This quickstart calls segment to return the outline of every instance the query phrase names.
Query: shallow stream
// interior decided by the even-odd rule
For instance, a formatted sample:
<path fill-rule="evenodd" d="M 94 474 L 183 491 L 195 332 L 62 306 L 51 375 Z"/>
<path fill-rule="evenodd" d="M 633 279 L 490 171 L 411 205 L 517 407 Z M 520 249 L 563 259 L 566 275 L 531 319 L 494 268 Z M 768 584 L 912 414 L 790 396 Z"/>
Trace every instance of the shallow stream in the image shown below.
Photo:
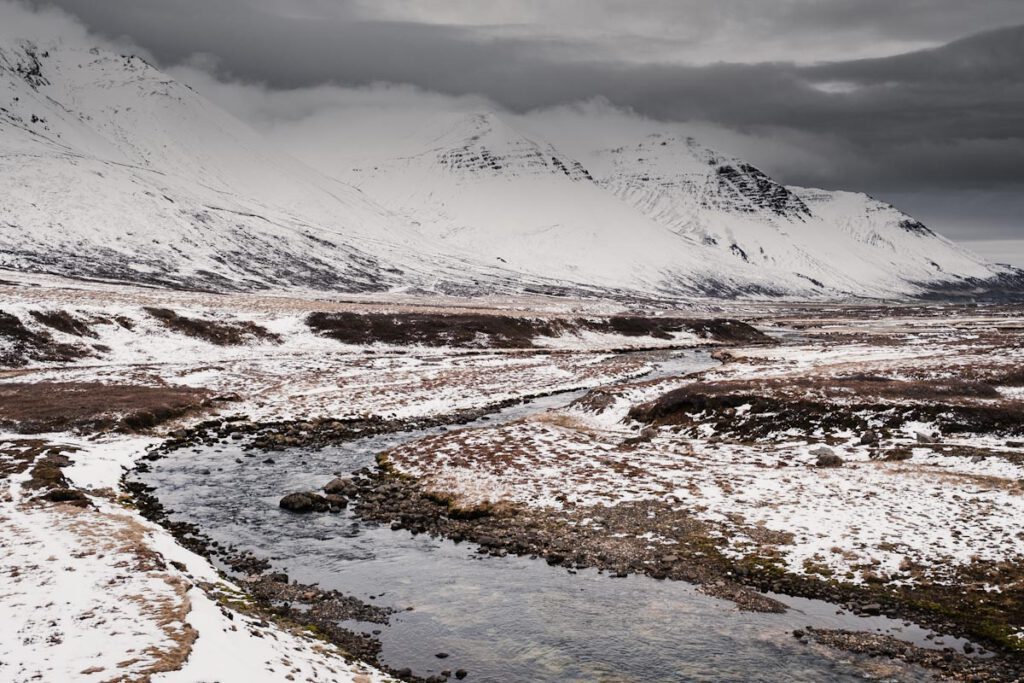
<path fill-rule="evenodd" d="M 590 569 L 573 574 L 535 559 L 478 555 L 475 547 L 363 523 L 349 513 L 297 515 L 279 509 L 278 500 L 286 492 L 318 489 L 334 476 L 372 465 L 377 452 L 438 430 L 433 429 L 370 437 L 322 450 L 293 449 L 269 454 L 243 451 L 237 443 L 176 452 L 136 476 L 150 485 L 173 519 L 196 523 L 210 539 L 247 549 L 295 579 L 353 595 L 369 602 L 398 609 L 389 626 L 349 623 L 352 630 L 380 630 L 381 661 L 428 677 L 445 670 L 467 669 L 467 681 L 509 682 L 636 681 L 786 681 L 930 680 L 922 671 L 859 661 L 796 641 L 791 631 L 808 626 L 881 631 L 934 648 L 925 630 L 886 618 L 838 614 L 834 604 L 779 596 L 793 607 L 784 615 L 739 612 L 732 603 L 702 595 L 692 585 L 637 576 L 617 579 Z M 695 372 L 715 365 L 706 351 L 659 353 L 655 371 L 643 379 Z M 585 391 L 536 399 L 491 415 L 479 425 L 512 420 L 570 402 Z M 946 637 L 944 644 L 956 647 L 960 642 Z"/>

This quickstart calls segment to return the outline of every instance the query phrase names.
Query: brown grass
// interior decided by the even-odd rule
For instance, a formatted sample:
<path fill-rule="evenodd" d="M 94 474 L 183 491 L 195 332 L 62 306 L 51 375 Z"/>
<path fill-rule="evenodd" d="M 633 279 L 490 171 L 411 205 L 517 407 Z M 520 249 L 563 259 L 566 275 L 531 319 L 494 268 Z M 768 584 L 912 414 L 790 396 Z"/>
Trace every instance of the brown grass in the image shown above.
<path fill-rule="evenodd" d="M 0 354 L 0 366 L 13 367 L 22 367 L 31 361 L 50 362 L 69 362 L 92 354 L 92 350 L 82 345 L 56 343 L 48 332 L 35 332 L 27 328 L 17 316 L 0 311 L 0 339 L 6 341 L 7 349 Z"/>
<path fill-rule="evenodd" d="M 409 345 L 506 348 L 532 348 L 537 337 L 554 337 L 585 331 L 609 333 L 631 338 L 645 337 L 663 340 L 671 339 L 674 332 L 691 332 L 709 340 L 725 342 L 764 343 L 769 339 L 750 325 L 734 320 L 718 319 L 692 319 L 667 317 L 617 316 L 606 318 L 535 318 L 509 315 L 457 313 L 451 314 L 423 313 L 389 313 L 317 312 L 307 316 L 307 325 L 319 334 L 350 344 L 368 344 L 376 342 L 398 345 Z"/>
<path fill-rule="evenodd" d="M 31 311 L 32 317 L 40 323 L 55 330 L 74 336 L 95 338 L 97 336 L 87 323 L 79 319 L 67 312 L 62 310 L 57 310 L 53 311 Z"/>
<path fill-rule="evenodd" d="M 282 342 L 280 336 L 271 332 L 264 327 L 250 321 L 216 321 L 185 317 L 167 308 L 145 307 L 146 312 L 159 320 L 169 329 L 190 336 L 195 337 L 216 345 L 227 346 L 234 346 L 263 341 L 278 343 Z"/>
<path fill-rule="evenodd" d="M 178 417 L 207 408 L 212 404 L 207 390 L 188 387 L 164 387 L 106 384 L 95 382 L 13 382 L 0 384 L 0 425 L 24 433 L 36 433 L 56 431 L 143 430 Z"/>
<path fill-rule="evenodd" d="M 98 513 L 90 511 L 66 510 L 67 514 L 76 515 L 70 526 L 80 537 L 96 539 L 96 544 L 105 551 L 127 555 L 132 559 L 130 571 L 158 574 L 171 589 L 171 594 L 158 597 L 138 595 L 127 596 L 127 599 L 139 605 L 143 613 L 154 620 L 167 640 L 159 646 L 151 646 L 145 651 L 151 662 L 142 671 L 133 673 L 130 680 L 148 683 L 155 674 L 179 670 L 186 661 L 199 634 L 186 620 L 192 607 L 187 592 L 191 586 L 182 579 L 167 573 L 163 557 L 147 545 L 148 530 L 139 522 L 125 515 L 102 515 L 115 526 L 101 525 L 103 537 L 98 537 L 97 527 L 91 520 Z M 139 662 L 138 657 L 119 663 L 125 668 Z M 127 680 L 118 677 L 111 680 Z"/>

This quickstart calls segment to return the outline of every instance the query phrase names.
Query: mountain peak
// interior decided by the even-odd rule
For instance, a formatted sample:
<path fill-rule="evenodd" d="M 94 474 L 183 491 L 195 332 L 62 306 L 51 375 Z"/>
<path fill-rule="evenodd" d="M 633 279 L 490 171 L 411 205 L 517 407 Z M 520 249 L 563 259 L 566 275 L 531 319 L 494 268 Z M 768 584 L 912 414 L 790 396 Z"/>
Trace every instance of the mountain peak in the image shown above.
<path fill-rule="evenodd" d="M 698 205 L 730 212 L 751 214 L 762 213 L 792 219 L 801 219 L 810 213 L 799 198 L 759 169 L 745 161 L 717 153 L 700 144 L 693 137 L 654 133 L 635 143 L 606 150 L 599 153 L 605 160 L 598 168 L 600 180 L 622 192 L 633 191 L 644 188 L 663 188 L 680 192 L 696 199 Z"/>
<path fill-rule="evenodd" d="M 550 144 L 533 140 L 513 128 L 494 112 L 483 111 L 460 115 L 436 141 L 440 146 L 437 159 L 442 166 L 457 173 L 478 173 L 494 175 L 562 174 L 575 181 L 591 181 L 592 177 L 587 169 L 577 161 L 562 154 Z"/>
<path fill-rule="evenodd" d="M 608 150 L 606 140 L 623 137 L 620 129 L 581 138 L 556 131 L 548 137 L 535 119 L 526 135 L 499 112 L 481 111 L 409 116 L 408 128 L 393 124 L 372 136 L 380 144 L 359 146 L 360 164 L 318 171 L 275 149 L 256 131 L 138 58 L 96 50 L 9 43 L 0 47 L 0 174 L 0 266 L 165 285 L 222 289 L 301 288 L 353 291 L 402 287 L 466 293 L 531 289 L 569 293 L 684 295 L 898 296 L 925 291 L 933 283 L 981 283 L 1006 274 L 944 240 L 904 213 L 857 194 L 786 188 L 748 162 L 711 151 L 687 135 L 655 133 Z"/>

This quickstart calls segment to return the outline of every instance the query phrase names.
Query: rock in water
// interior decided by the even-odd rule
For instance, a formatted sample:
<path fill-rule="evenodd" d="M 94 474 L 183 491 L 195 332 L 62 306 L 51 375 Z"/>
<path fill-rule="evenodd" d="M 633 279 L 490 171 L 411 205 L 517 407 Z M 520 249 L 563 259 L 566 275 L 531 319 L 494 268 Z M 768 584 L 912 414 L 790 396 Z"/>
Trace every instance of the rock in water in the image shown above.
<path fill-rule="evenodd" d="M 326 494 L 342 495 L 348 497 L 352 497 L 357 492 L 357 488 L 350 478 L 344 477 L 337 477 L 326 484 L 323 489 Z"/>
<path fill-rule="evenodd" d="M 328 494 L 324 498 L 331 508 L 344 509 L 348 504 L 348 500 L 344 495 Z"/>
<path fill-rule="evenodd" d="M 328 500 L 318 494 L 310 492 L 297 492 L 285 495 L 279 502 L 279 506 L 283 509 L 298 513 L 317 512 L 327 511 L 331 505 Z"/>

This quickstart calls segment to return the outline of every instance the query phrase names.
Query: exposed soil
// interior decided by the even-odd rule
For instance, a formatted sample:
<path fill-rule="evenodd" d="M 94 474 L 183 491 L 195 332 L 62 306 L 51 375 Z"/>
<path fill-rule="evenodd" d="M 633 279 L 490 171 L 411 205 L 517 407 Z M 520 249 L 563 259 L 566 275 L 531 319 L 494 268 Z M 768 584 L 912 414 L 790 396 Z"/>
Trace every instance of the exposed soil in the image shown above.
<path fill-rule="evenodd" d="M 110 384 L 95 382 L 13 382 L 0 384 L 0 426 L 22 433 L 37 433 L 61 431 L 90 432 L 104 430 L 138 431 L 151 428 L 169 420 L 200 412 L 212 406 L 216 400 L 207 390 L 178 386 L 149 386 Z"/>
<path fill-rule="evenodd" d="M 63 445 L 53 444 L 43 439 L 28 438 L 5 441 L 0 449 L 0 481 L 16 474 L 20 474 L 32 466 L 33 470 L 30 479 L 23 484 L 26 488 L 37 489 L 52 486 L 63 486 L 67 483 L 59 469 L 70 463 L 64 454 L 71 449 Z M 45 467 L 43 463 L 50 463 L 53 467 Z"/>
<path fill-rule="evenodd" d="M 945 433 L 969 433 L 1015 435 L 1024 434 L 1024 406 L 1021 402 L 1000 400 L 999 392 L 988 383 L 953 379 L 904 381 L 881 376 L 854 375 L 827 378 L 791 377 L 763 380 L 737 380 L 714 382 L 696 382 L 669 392 L 652 401 L 633 407 L 628 418 L 647 424 L 689 426 L 712 423 L 719 434 L 746 440 L 760 439 L 794 428 L 810 434 L 817 429 L 867 431 L 880 424 L 881 429 L 894 429 L 911 420 L 933 422 Z M 740 406 L 749 406 L 749 410 L 738 412 Z"/>
<path fill-rule="evenodd" d="M 63 310 L 55 310 L 51 311 L 31 311 L 32 317 L 40 323 L 55 330 L 74 336 L 95 338 L 97 336 L 88 323 Z"/>
<path fill-rule="evenodd" d="M 69 344 L 56 342 L 48 332 L 36 332 L 28 329 L 18 317 L 12 314 L 0 311 L 0 367 L 21 367 L 31 362 L 69 362 L 93 355 L 93 350 L 87 346 L 79 344 Z"/>
<path fill-rule="evenodd" d="M 71 485 L 64 475 L 62 470 L 72 463 L 66 454 L 74 451 L 75 447 L 59 444 L 54 444 L 42 439 L 17 439 L 4 443 L 0 449 L 0 481 L 28 470 L 28 477 L 21 482 L 21 487 L 32 494 L 37 501 L 45 501 L 69 504 L 81 508 L 89 507 L 91 502 L 86 494 Z"/>
<path fill-rule="evenodd" d="M 317 333 L 345 343 L 356 344 L 380 343 L 406 345 L 506 348 L 532 348 L 536 339 L 542 337 L 552 338 L 584 331 L 616 334 L 626 337 L 645 337 L 664 340 L 673 339 L 673 333 L 692 332 L 710 341 L 756 343 L 767 343 L 768 338 L 752 327 L 739 321 L 718 319 L 649 318 L 634 316 L 619 316 L 603 319 L 563 318 L 532 318 L 503 315 L 413 313 L 333 313 L 315 312 L 306 317 L 307 325 Z"/>
<path fill-rule="evenodd" d="M 217 321 L 186 317 L 166 308 L 145 307 L 146 312 L 159 320 L 170 330 L 202 339 L 210 343 L 222 346 L 233 346 L 256 342 L 267 342 L 278 343 L 282 341 L 280 336 L 271 332 L 259 324 L 249 321 Z"/>

